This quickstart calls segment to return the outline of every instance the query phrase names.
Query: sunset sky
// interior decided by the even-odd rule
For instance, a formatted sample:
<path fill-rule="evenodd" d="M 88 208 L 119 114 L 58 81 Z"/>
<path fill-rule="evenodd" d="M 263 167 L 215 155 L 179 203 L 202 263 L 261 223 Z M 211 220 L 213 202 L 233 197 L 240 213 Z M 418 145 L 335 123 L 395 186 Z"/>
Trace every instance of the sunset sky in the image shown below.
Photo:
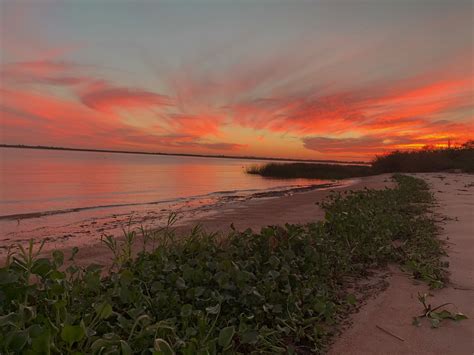
<path fill-rule="evenodd" d="M 473 2 L 469 0 L 437 1 L 433 0 L 313 1 L 167 1 L 48 1 L 44 0 L 16 1 L 0 0 L 0 57 L 0 143 L 172 152 L 324 159 L 369 160 L 373 155 L 397 148 L 415 148 L 430 144 L 446 144 L 448 140 L 460 143 L 474 136 Z"/>

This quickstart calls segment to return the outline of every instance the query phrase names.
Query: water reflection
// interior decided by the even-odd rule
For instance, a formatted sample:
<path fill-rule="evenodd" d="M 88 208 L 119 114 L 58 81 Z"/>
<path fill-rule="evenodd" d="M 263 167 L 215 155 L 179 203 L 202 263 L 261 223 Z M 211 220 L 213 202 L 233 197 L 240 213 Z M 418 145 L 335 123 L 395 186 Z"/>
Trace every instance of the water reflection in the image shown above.
<path fill-rule="evenodd" d="M 256 161 L 228 159 L 170 156 L 136 155 L 111 153 L 101 153 L 1 148 L 0 153 L 0 215 L 7 215 L 108 205 L 142 203 L 207 194 L 218 191 L 261 189 L 266 189 L 278 186 L 315 183 L 313 181 L 299 180 L 301 181 L 268 180 L 257 176 L 245 174 L 245 167 L 256 163 Z"/>

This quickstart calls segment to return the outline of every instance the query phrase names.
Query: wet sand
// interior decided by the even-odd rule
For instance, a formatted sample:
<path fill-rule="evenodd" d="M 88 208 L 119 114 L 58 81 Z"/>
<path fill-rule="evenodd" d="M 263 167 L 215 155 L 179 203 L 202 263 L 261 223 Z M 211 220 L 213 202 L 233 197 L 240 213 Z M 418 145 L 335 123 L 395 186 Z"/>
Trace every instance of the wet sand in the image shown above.
<path fill-rule="evenodd" d="M 349 321 L 353 324 L 336 341 L 329 353 L 333 355 L 340 354 L 440 354 L 472 355 L 474 351 L 474 190 L 474 175 L 460 174 L 415 174 L 429 183 L 438 203 L 435 209 L 436 217 L 443 229 L 439 238 L 446 241 L 447 258 L 449 262 L 450 282 L 448 286 L 440 290 L 431 290 L 423 283 L 416 281 L 396 267 L 391 268 L 387 281 L 389 285 L 387 289 L 368 301 Z M 429 300 L 433 307 L 446 303 L 452 303 L 447 309 L 453 312 L 460 311 L 470 318 L 457 323 L 445 319 L 437 329 L 432 329 L 425 319 L 420 327 L 412 326 L 412 317 L 422 314 L 423 308 L 417 298 L 418 292 L 432 294 Z"/>
<path fill-rule="evenodd" d="M 313 184 L 305 185 L 283 186 L 271 189 L 257 190 L 226 191 L 153 203 L 139 203 L 104 208 L 100 207 L 93 207 L 70 210 L 49 211 L 17 215 L 0 216 L 0 261 L 7 252 L 8 246 L 21 244 L 26 245 L 32 237 L 36 242 L 47 241 L 44 247 L 45 252 L 55 249 L 67 250 L 76 247 L 81 248 L 96 244 L 105 236 L 123 237 L 123 230 L 137 230 L 142 227 L 148 230 L 157 229 L 165 224 L 171 212 L 176 213 L 178 226 L 184 226 L 193 221 L 205 220 L 206 216 L 216 214 L 223 209 L 231 208 L 247 201 L 262 200 L 281 197 L 309 191 L 336 188 L 352 185 L 355 181 L 347 180 L 340 182 L 321 181 L 315 180 Z"/>

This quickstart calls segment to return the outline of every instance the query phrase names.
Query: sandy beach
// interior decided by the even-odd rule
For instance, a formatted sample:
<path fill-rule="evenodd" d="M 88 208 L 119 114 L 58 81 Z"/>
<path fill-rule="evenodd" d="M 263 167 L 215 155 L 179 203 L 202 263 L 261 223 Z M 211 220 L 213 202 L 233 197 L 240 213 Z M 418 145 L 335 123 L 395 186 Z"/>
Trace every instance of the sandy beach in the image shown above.
<path fill-rule="evenodd" d="M 446 241 L 445 247 L 448 254 L 450 278 L 448 286 L 439 290 L 430 290 L 426 284 L 413 280 L 411 276 L 400 271 L 398 267 L 393 267 L 387 280 L 388 288 L 367 302 L 351 319 L 352 324 L 335 342 L 329 354 L 444 354 L 471 355 L 474 351 L 474 265 L 472 257 L 474 253 L 474 176 L 463 174 L 415 174 L 429 183 L 438 203 L 434 211 L 442 229 L 439 239 Z M 451 303 L 448 309 L 454 312 L 458 311 L 466 314 L 469 318 L 458 323 L 447 320 L 437 329 L 432 329 L 427 322 L 423 322 L 419 328 L 411 324 L 413 317 L 422 314 L 423 308 L 417 298 L 418 292 L 432 294 L 429 300 L 433 307 L 445 303 Z M 380 327 L 394 335 L 386 334 Z"/>
<path fill-rule="evenodd" d="M 401 271 L 398 266 L 391 267 L 385 275 L 386 289 L 373 294 L 359 310 L 351 316 L 347 327 L 340 337 L 337 336 L 329 354 L 472 354 L 474 350 L 474 304 L 474 265 L 471 258 L 474 253 L 474 240 L 473 203 L 474 176 L 466 174 L 450 174 L 432 173 L 430 174 L 415 174 L 429 183 L 437 201 L 435 209 L 436 218 L 442 227 L 440 238 L 446 242 L 447 258 L 450 264 L 450 282 L 447 287 L 440 290 L 430 291 L 426 284 L 413 280 L 411 276 Z M 322 219 L 325 213 L 317 204 L 326 198 L 334 191 L 358 190 L 367 188 L 380 189 L 393 186 L 389 174 L 385 174 L 352 180 L 348 183 L 335 187 L 328 187 L 310 191 L 296 191 L 282 195 L 272 195 L 227 203 L 222 203 L 216 208 L 202 211 L 189 218 L 180 220 L 176 227 L 178 233 L 186 234 L 192 227 L 198 224 L 207 231 L 222 233 L 229 231 L 231 224 L 238 230 L 250 228 L 257 230 L 268 225 L 276 225 L 284 223 L 305 223 Z M 422 312 L 422 308 L 417 299 L 418 292 L 433 294 L 429 301 L 434 305 L 451 302 L 450 310 L 463 312 L 471 318 L 458 323 L 444 321 L 439 329 L 431 329 L 427 322 L 418 327 L 412 326 L 412 318 Z M 79 246 L 78 260 L 82 264 L 95 263 L 105 265 L 110 263 L 110 253 L 100 241 L 89 237 L 84 240 L 77 238 L 68 239 L 74 244 L 58 244 L 65 246 L 64 250 L 70 250 L 70 245 Z M 94 228 L 94 224 L 89 224 L 86 228 Z"/>
<path fill-rule="evenodd" d="M 235 194 L 217 197 L 209 197 L 175 202 L 160 205 L 124 207 L 112 209 L 88 210 L 64 214 L 48 215 L 37 218 L 30 218 L 19 220 L 3 220 L 3 235 L 0 239 L 0 260 L 6 258 L 8 246 L 19 243 L 26 245 L 31 237 L 36 243 L 47 240 L 43 249 L 46 254 L 55 249 L 63 250 L 67 253 L 74 247 L 78 247 L 80 251 L 78 257 L 81 263 L 95 263 L 106 265 L 110 262 L 110 253 L 100 241 L 101 237 L 108 235 L 123 237 L 123 229 L 137 230 L 142 226 L 149 229 L 154 229 L 164 226 L 171 211 L 177 213 L 177 221 L 174 225 L 178 233 L 184 234 L 198 224 L 210 232 L 227 232 L 232 224 L 238 229 L 243 230 L 249 228 L 256 230 L 268 225 L 276 225 L 284 223 L 305 223 L 323 218 L 323 211 L 315 204 L 324 200 L 331 191 L 343 191 L 367 188 L 380 188 L 390 185 L 389 174 L 365 178 L 336 181 L 329 183 L 316 183 L 312 186 L 253 193 Z"/>
<path fill-rule="evenodd" d="M 266 226 L 273 225 L 304 223 L 312 222 L 324 218 L 324 211 L 316 204 L 321 202 L 334 191 L 339 192 L 369 188 L 379 189 L 393 186 L 389 174 L 340 181 L 337 186 L 329 187 L 303 192 L 290 192 L 283 195 L 273 193 L 263 197 L 233 201 L 193 210 L 186 217 L 179 220 L 175 225 L 176 232 L 181 235 L 186 235 L 194 226 L 199 225 L 206 231 L 226 234 L 231 228 L 231 223 L 237 230 L 244 230 L 250 228 L 257 231 Z M 50 252 L 52 248 L 63 250 L 66 254 L 74 247 L 78 247 L 77 261 L 84 265 L 92 263 L 107 265 L 111 263 L 111 253 L 100 241 L 103 225 L 98 225 L 94 219 L 88 219 L 86 223 L 79 222 L 72 225 L 80 228 L 78 234 L 56 239 L 52 242 L 48 241 L 45 246 L 45 254 Z M 106 221 L 116 236 L 122 237 L 122 228 L 127 228 L 128 215 L 116 218 L 110 217 Z M 150 227 L 163 226 L 166 221 L 167 211 L 159 218 L 145 216 L 144 225 Z M 67 224 L 55 227 L 55 232 L 62 236 L 71 225 Z M 48 229 L 43 228 L 44 233 L 51 233 Z M 141 243 L 137 243 L 137 248 L 141 248 Z"/>

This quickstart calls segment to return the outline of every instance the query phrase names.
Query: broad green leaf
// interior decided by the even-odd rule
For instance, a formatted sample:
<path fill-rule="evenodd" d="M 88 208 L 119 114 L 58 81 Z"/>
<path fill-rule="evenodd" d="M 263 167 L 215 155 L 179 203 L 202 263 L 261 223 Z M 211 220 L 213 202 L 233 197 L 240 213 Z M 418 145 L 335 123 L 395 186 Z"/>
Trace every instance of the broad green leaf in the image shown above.
<path fill-rule="evenodd" d="M 45 277 L 51 269 L 51 264 L 49 259 L 45 258 L 40 258 L 35 261 L 32 268 L 32 273 L 38 275 L 42 277 Z"/>
<path fill-rule="evenodd" d="M 32 337 L 31 348 L 35 354 L 49 355 L 51 352 L 51 341 L 50 330 L 48 329 L 42 329 L 42 330 L 41 334 L 36 334 L 36 336 Z"/>
<path fill-rule="evenodd" d="M 463 319 L 468 319 L 468 317 L 464 314 L 459 312 L 454 315 L 454 320 L 456 321 L 465 320 Z"/>
<path fill-rule="evenodd" d="M 61 332 L 61 336 L 62 340 L 63 340 L 70 345 L 76 342 L 79 342 L 84 337 L 85 333 L 83 327 L 80 325 L 65 325 Z"/>
<path fill-rule="evenodd" d="M 106 319 L 111 316 L 113 312 L 112 307 L 110 304 L 105 302 L 100 304 L 95 307 L 96 312 L 98 315 L 100 319 Z"/>
<path fill-rule="evenodd" d="M 186 284 L 185 280 L 181 277 L 180 277 L 176 280 L 176 284 L 175 282 L 177 288 L 180 289 L 184 289 L 186 288 Z"/>
<path fill-rule="evenodd" d="M 128 343 L 123 340 L 120 340 L 121 354 L 124 355 L 132 355 L 133 353 L 133 352 L 131 348 Z"/>
<path fill-rule="evenodd" d="M 40 336 L 44 331 L 43 327 L 41 325 L 37 324 L 34 324 L 27 329 L 30 336 L 32 338 Z"/>
<path fill-rule="evenodd" d="M 73 261 L 76 255 L 79 251 L 79 248 L 77 247 L 73 247 L 71 251 L 71 255 L 69 259 L 69 261 Z"/>
<path fill-rule="evenodd" d="M 230 326 L 224 328 L 220 330 L 218 339 L 218 343 L 221 347 L 226 348 L 230 345 L 231 342 L 235 332 L 235 330 L 234 326 Z"/>
<path fill-rule="evenodd" d="M 255 344 L 258 340 L 258 332 L 256 331 L 248 331 L 250 332 L 246 332 L 241 335 L 241 342 L 244 344 Z"/>
<path fill-rule="evenodd" d="M 270 270 L 268 273 L 269 276 L 274 279 L 279 278 L 277 277 L 281 274 L 278 271 L 274 270 Z"/>
<path fill-rule="evenodd" d="M 53 259 L 54 261 L 57 266 L 62 266 L 64 261 L 64 255 L 62 251 L 56 250 L 52 252 Z"/>
<path fill-rule="evenodd" d="M 48 277 L 53 280 L 60 280 L 65 278 L 66 274 L 57 270 L 54 270 L 49 273 Z"/>
<path fill-rule="evenodd" d="M 1 268 L 0 271 L 0 285 L 4 285 L 17 282 L 19 278 L 19 274 L 18 273 L 11 270 L 9 270 L 6 268 Z"/>
<path fill-rule="evenodd" d="M 25 346 L 27 343 L 29 339 L 29 337 L 26 331 L 13 331 L 9 333 L 8 333 L 6 337 L 7 347 L 8 349 L 12 350 L 16 353 L 21 353 L 21 351 Z"/>
<path fill-rule="evenodd" d="M 191 316 L 192 312 L 192 305 L 190 304 L 186 304 L 181 307 L 181 316 L 186 318 Z"/>
<path fill-rule="evenodd" d="M 128 269 L 124 269 L 120 274 L 120 285 L 121 283 L 122 287 L 126 287 L 130 285 L 132 283 L 133 279 L 133 273 Z"/>

